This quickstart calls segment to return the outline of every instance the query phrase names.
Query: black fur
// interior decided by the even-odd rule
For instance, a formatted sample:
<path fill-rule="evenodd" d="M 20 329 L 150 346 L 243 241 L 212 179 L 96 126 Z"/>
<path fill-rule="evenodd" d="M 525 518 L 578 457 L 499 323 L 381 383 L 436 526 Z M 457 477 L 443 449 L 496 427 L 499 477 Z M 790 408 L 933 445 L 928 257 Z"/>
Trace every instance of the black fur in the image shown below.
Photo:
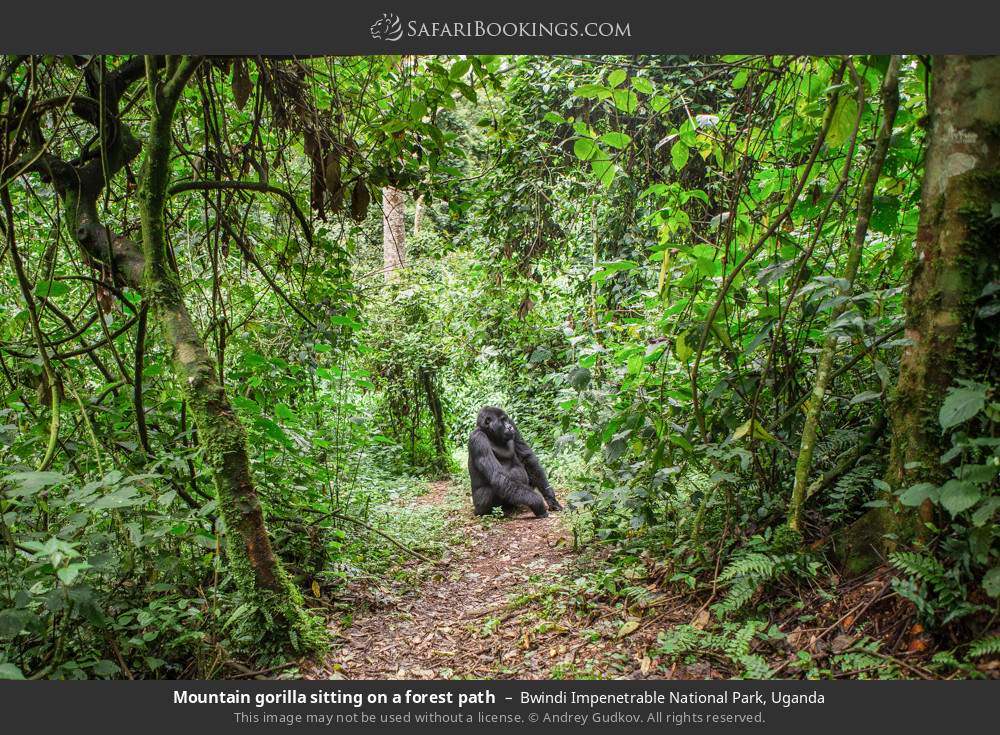
<path fill-rule="evenodd" d="M 523 505 L 529 507 L 538 518 L 546 516 L 548 510 L 556 511 L 561 509 L 538 458 L 502 409 L 487 406 L 481 409 L 477 418 L 477 425 L 469 440 L 469 468 L 474 509 L 477 515 L 488 515 L 494 507 L 501 507 L 506 511 Z"/>

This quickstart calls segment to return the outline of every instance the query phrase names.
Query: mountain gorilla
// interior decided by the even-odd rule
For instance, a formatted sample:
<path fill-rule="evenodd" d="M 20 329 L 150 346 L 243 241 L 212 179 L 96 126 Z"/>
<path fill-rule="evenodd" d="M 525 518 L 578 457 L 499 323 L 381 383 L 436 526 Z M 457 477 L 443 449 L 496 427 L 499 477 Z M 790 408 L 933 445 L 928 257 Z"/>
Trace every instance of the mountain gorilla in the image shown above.
<path fill-rule="evenodd" d="M 469 439 L 469 468 L 474 508 L 476 515 L 487 515 L 497 505 L 507 511 L 522 505 L 530 508 L 537 517 L 545 517 L 548 510 L 556 511 L 562 509 L 537 457 L 503 409 L 486 406 L 479 413 L 476 427 Z"/>

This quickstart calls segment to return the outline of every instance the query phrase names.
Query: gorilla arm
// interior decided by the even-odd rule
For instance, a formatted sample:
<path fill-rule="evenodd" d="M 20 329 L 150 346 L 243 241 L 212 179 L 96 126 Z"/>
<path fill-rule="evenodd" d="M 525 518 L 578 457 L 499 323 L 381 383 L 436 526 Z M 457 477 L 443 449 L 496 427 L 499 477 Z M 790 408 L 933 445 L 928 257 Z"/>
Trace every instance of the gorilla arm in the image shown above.
<path fill-rule="evenodd" d="M 536 516 L 547 516 L 546 503 L 540 494 L 530 487 L 509 477 L 495 455 L 488 437 L 481 430 L 475 430 L 470 438 L 470 459 L 488 483 L 487 487 L 473 488 L 473 501 L 477 514 L 488 514 L 492 506 L 504 502 L 514 505 L 524 505 L 530 507 Z"/>
<path fill-rule="evenodd" d="M 554 490 L 549 483 L 545 472 L 537 456 L 521 435 L 519 431 L 515 429 L 514 444 L 515 452 L 527 471 L 531 484 L 541 492 L 546 501 L 549 510 L 555 511 L 563 510 L 555 496 Z"/>

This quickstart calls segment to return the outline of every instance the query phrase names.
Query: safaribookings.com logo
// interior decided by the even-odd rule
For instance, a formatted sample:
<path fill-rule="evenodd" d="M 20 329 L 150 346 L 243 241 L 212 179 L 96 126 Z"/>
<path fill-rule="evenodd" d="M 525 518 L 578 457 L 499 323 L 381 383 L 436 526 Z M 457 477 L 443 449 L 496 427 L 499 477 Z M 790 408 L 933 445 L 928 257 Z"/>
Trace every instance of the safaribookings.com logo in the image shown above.
<path fill-rule="evenodd" d="M 398 15 L 390 13 L 383 13 L 382 17 L 370 27 L 371 37 L 376 40 L 395 41 L 399 40 L 403 34 L 403 30 L 401 21 Z"/>
<path fill-rule="evenodd" d="M 381 17 L 369 27 L 372 39 L 393 42 L 405 37 L 412 38 L 573 38 L 581 37 L 602 38 L 631 37 L 630 23 L 620 21 L 521 21 L 501 22 L 469 21 L 427 22 L 412 20 L 403 23 L 396 13 L 383 13 Z"/>

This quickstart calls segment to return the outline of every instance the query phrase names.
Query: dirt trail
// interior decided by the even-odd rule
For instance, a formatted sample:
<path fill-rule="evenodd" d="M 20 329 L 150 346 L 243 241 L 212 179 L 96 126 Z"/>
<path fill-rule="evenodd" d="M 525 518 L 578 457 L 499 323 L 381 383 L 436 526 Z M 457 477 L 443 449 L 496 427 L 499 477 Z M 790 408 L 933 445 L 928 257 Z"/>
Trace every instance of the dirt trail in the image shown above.
<path fill-rule="evenodd" d="M 518 626 L 518 618 L 531 613 L 531 609 L 509 607 L 509 601 L 530 591 L 541 579 L 561 572 L 571 556 L 571 539 L 559 512 L 537 520 L 526 510 L 503 521 L 484 521 L 473 516 L 470 508 L 458 511 L 446 506 L 451 488 L 447 482 L 437 482 L 415 502 L 440 507 L 442 513 L 456 514 L 464 541 L 451 546 L 428 581 L 419 588 L 403 595 L 394 605 L 360 616 L 348 630 L 332 630 L 344 645 L 336 645 L 327 659 L 306 674 L 311 678 L 541 678 L 549 675 L 555 655 L 533 655 L 530 633 Z"/>

